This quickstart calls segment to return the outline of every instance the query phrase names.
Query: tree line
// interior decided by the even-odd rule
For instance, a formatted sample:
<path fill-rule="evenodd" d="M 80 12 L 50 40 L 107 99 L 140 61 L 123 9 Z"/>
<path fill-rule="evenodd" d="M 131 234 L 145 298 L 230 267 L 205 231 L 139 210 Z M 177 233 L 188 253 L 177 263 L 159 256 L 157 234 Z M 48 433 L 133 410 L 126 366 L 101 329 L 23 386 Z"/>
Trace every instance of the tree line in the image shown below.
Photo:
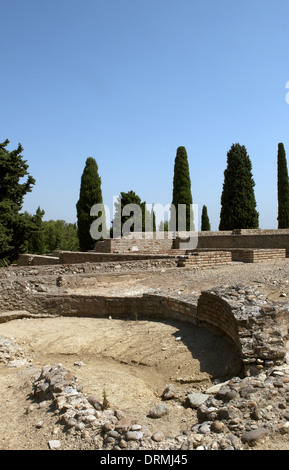
<path fill-rule="evenodd" d="M 34 215 L 22 211 L 25 195 L 32 190 L 37 181 L 29 174 L 27 161 L 23 157 L 23 148 L 21 144 L 14 150 L 10 151 L 6 148 L 10 142 L 7 138 L 0 146 L 0 265 L 6 265 L 18 259 L 20 253 L 29 253 L 44 254 L 55 250 L 84 251 L 94 249 L 95 241 L 90 234 L 90 229 L 93 219 L 90 214 L 91 208 L 96 204 L 103 204 L 101 181 L 96 160 L 92 157 L 88 157 L 81 177 L 79 198 L 76 204 L 77 223 L 73 224 L 60 220 L 43 221 L 45 211 L 39 207 Z M 224 179 L 221 197 L 221 206 L 219 230 L 252 229 L 259 227 L 259 218 L 254 191 L 255 184 L 252 171 L 252 163 L 245 147 L 238 143 L 232 145 L 227 154 L 227 166 L 224 172 Z M 188 158 L 186 148 L 180 145 L 177 150 L 174 165 L 172 204 L 176 209 L 176 220 L 186 226 L 186 230 L 191 230 L 193 217 L 192 208 L 193 202 Z M 287 162 L 284 144 L 279 142 L 278 147 L 277 162 L 278 228 L 289 228 L 289 184 Z M 125 224 L 130 215 L 123 215 L 122 208 L 128 204 L 136 204 L 141 208 L 142 230 L 157 231 L 154 211 L 148 213 L 146 204 L 133 190 L 121 192 L 115 205 L 115 216 L 111 227 L 104 229 L 112 231 L 113 224 Z M 207 231 L 211 229 L 207 206 L 203 204 L 201 218 L 201 231 Z M 161 222 L 158 230 L 170 230 L 170 220 Z M 181 203 L 186 209 L 183 214 L 178 214 L 178 207 Z M 152 225 L 144 225 L 144 220 L 150 220 Z M 104 216 L 103 224 L 107 224 Z"/>

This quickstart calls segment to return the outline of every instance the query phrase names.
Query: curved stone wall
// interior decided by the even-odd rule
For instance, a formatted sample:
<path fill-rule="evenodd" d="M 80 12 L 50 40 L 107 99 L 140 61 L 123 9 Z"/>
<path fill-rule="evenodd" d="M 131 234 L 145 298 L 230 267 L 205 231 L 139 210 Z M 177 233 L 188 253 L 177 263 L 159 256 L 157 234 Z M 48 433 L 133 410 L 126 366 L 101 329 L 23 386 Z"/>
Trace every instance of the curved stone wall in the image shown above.
<path fill-rule="evenodd" d="M 270 367 L 275 364 L 282 364 L 286 359 L 286 352 L 285 341 L 288 335 L 289 319 L 289 306 L 279 304 L 269 300 L 259 293 L 256 289 L 240 287 L 233 287 L 225 289 L 219 288 L 211 291 L 203 292 L 199 299 L 198 306 L 198 319 L 212 324 L 223 331 L 234 340 L 235 344 L 238 345 L 245 368 L 254 371 Z"/>
<path fill-rule="evenodd" d="M 198 300 L 191 298 L 186 299 L 164 295 L 146 293 L 142 295 L 124 297 L 120 296 L 109 296 L 83 295 L 64 293 L 62 289 L 54 289 L 50 292 L 38 292 L 29 288 L 25 280 L 18 281 L 6 280 L 0 291 L 1 310 L 0 321 L 7 321 L 17 316 L 42 315 L 81 316 L 122 318 L 162 320 L 169 319 L 191 323 L 195 325 L 208 325 L 219 330 L 234 343 L 246 368 L 259 369 L 284 362 L 286 354 L 284 339 L 288 335 L 289 317 L 288 308 L 283 307 L 264 298 L 256 291 L 251 288 L 234 287 L 225 289 L 220 288 L 202 293 Z M 2 289 L 5 283 L 7 289 Z"/>

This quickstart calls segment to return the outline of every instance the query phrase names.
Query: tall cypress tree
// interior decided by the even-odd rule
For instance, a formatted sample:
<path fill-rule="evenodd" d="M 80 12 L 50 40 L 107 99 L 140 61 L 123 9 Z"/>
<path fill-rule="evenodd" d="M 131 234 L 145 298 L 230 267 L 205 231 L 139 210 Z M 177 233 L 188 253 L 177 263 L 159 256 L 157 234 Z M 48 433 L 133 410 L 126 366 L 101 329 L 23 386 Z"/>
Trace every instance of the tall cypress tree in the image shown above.
<path fill-rule="evenodd" d="M 95 241 L 90 234 L 90 230 L 93 220 L 94 220 L 90 214 L 91 208 L 96 204 L 102 204 L 103 202 L 101 183 L 101 179 L 98 172 L 98 166 L 94 158 L 88 157 L 85 166 L 81 179 L 80 192 L 79 199 L 76 205 L 77 213 L 79 246 L 81 251 L 86 251 L 94 249 Z M 104 232 L 107 229 L 103 229 Z"/>
<path fill-rule="evenodd" d="M 0 262 L 11 262 L 17 259 L 20 253 L 25 251 L 26 244 L 32 228 L 30 221 L 20 212 L 23 205 L 25 195 L 32 190 L 35 180 L 28 172 L 28 165 L 26 160 L 22 157 L 23 148 L 20 143 L 17 149 L 10 152 L 6 148 L 9 143 L 8 138 L 4 143 L 0 143 Z"/>
<path fill-rule="evenodd" d="M 211 229 L 211 227 L 207 210 L 207 207 L 204 205 L 202 209 L 201 222 L 201 231 L 210 231 Z"/>
<path fill-rule="evenodd" d="M 189 231 L 194 229 L 193 224 L 193 218 L 192 205 L 193 201 L 191 191 L 191 183 L 187 153 L 186 148 L 182 146 L 178 147 L 175 159 L 174 168 L 173 189 L 173 193 L 172 204 L 175 208 L 176 212 L 176 230 L 184 230 L 184 226 L 187 228 L 185 230 Z M 182 204 L 186 205 L 186 215 L 185 213 L 186 221 L 182 220 L 182 218 L 179 214 L 178 208 L 178 204 Z"/>
<path fill-rule="evenodd" d="M 285 228 L 289 228 L 289 184 L 287 162 L 286 155 L 283 143 L 278 143 L 277 169 L 278 189 L 278 228 L 281 229 Z"/>
<path fill-rule="evenodd" d="M 259 215 L 256 209 L 256 204 L 254 192 L 255 183 L 253 179 L 252 170 L 252 166 L 250 158 L 245 147 L 237 143 L 233 145 L 227 155 L 227 167 L 224 173 L 224 179 L 223 190 L 221 198 L 221 209 L 219 230 L 226 230 L 243 229 L 258 228 L 259 222 Z"/>

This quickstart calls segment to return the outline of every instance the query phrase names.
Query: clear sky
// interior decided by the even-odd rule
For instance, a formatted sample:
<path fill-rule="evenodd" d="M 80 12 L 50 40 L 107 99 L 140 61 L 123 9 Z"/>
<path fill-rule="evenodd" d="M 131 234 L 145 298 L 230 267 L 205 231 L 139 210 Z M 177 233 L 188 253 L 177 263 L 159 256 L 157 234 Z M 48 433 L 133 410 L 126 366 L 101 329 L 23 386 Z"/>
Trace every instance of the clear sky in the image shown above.
<path fill-rule="evenodd" d="M 81 176 L 87 157 L 93 156 L 98 164 L 105 204 L 112 208 L 113 197 L 133 189 L 146 203 L 171 203 L 174 160 L 178 146 L 185 146 L 188 154 L 194 204 L 207 205 L 213 231 L 218 229 L 223 178 L 228 150 L 236 142 L 246 146 L 252 162 L 256 196 L 261 228 L 277 228 L 277 150 L 279 142 L 283 142 L 289 157 L 289 105 L 286 101 L 286 84 L 289 80 L 289 4 L 286 0 L 103 0 L 0 0 L 0 55 L 1 59 L 0 88 L 0 141 L 10 140 L 9 151 L 21 142 L 30 172 L 37 181 L 33 191 L 25 197 L 24 209 L 34 214 L 38 206 L 45 210 L 44 220 L 60 219 L 75 223 Z"/>

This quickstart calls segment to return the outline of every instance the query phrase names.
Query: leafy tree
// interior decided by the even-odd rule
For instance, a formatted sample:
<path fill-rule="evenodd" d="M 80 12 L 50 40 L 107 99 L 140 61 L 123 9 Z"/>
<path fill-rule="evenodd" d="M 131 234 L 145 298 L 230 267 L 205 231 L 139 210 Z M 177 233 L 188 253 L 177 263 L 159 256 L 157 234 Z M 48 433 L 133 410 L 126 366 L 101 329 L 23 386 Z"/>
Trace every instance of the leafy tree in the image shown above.
<path fill-rule="evenodd" d="M 42 218 L 45 212 L 38 208 L 35 215 L 32 215 L 27 212 L 24 213 L 25 218 L 29 220 L 33 228 L 31 231 L 29 239 L 26 242 L 25 252 L 32 254 L 43 254 L 50 253 L 56 250 L 73 251 L 79 251 L 79 243 L 77 233 L 77 225 L 72 223 L 68 223 L 63 220 L 55 220 L 43 221 Z"/>
<path fill-rule="evenodd" d="M 44 229 L 44 233 L 45 251 L 46 253 L 56 251 L 54 250 L 75 251 L 79 251 L 79 244 L 77 226 L 76 224 L 68 223 L 63 220 L 51 220 L 43 222 Z"/>
<path fill-rule="evenodd" d="M 125 232 L 127 228 L 130 232 L 136 232 L 153 231 L 155 228 L 155 217 L 153 211 L 150 213 L 146 207 L 146 203 L 141 201 L 141 199 L 133 190 L 128 192 L 121 192 L 115 204 L 115 211 L 113 223 L 113 227 L 111 231 L 113 236 L 122 236 L 124 230 Z M 124 208 L 130 205 L 134 205 L 139 208 L 139 212 L 131 210 L 128 214 L 124 214 Z M 128 225 L 124 226 L 127 222 Z"/>
<path fill-rule="evenodd" d="M 10 262 L 16 260 L 21 252 L 25 250 L 26 243 L 33 228 L 33 224 L 20 212 L 23 205 L 25 195 L 32 190 L 35 180 L 28 172 L 28 165 L 26 160 L 22 157 L 23 148 L 20 143 L 17 149 L 10 152 L 6 148 L 10 142 L 7 138 L 4 143 L 0 143 L 0 260 Z"/>
<path fill-rule="evenodd" d="M 211 229 L 209 218 L 207 210 L 207 207 L 204 205 L 202 209 L 201 222 L 201 231 L 210 231 Z"/>
<path fill-rule="evenodd" d="M 25 251 L 31 254 L 42 254 L 46 253 L 45 249 L 44 230 L 43 215 L 44 217 L 45 212 L 38 207 L 35 215 L 32 215 L 26 212 L 25 211 L 24 215 L 28 221 L 29 220 L 31 225 L 31 229 L 29 238 L 27 241 L 27 247 Z"/>
<path fill-rule="evenodd" d="M 255 183 L 252 174 L 252 165 L 249 156 L 245 147 L 237 143 L 233 145 L 227 155 L 227 167 L 224 173 L 224 179 L 223 190 L 221 198 L 221 209 L 219 230 L 249 229 L 258 228 L 259 222 L 259 215 L 256 209 L 256 204 L 254 192 Z"/>
<path fill-rule="evenodd" d="M 98 166 L 94 158 L 90 157 L 86 160 L 85 167 L 81 178 L 81 182 L 79 199 L 76 205 L 77 210 L 78 234 L 80 250 L 84 251 L 93 250 L 96 241 L 91 237 L 90 230 L 94 218 L 90 215 L 91 209 L 95 204 L 103 204 L 103 201 L 101 185 L 101 179 L 98 172 Z M 101 227 L 105 233 L 107 227 Z"/>
<path fill-rule="evenodd" d="M 277 167 L 278 187 L 278 228 L 281 229 L 285 228 L 289 228 L 289 184 L 287 162 L 286 155 L 283 143 L 279 143 L 278 146 Z"/>
<path fill-rule="evenodd" d="M 178 147 L 175 159 L 174 168 L 173 189 L 173 193 L 172 204 L 175 208 L 176 212 L 176 230 L 185 230 L 189 231 L 194 229 L 193 224 L 193 220 L 192 203 L 193 203 L 191 191 L 191 183 L 187 153 L 186 148 L 182 146 Z M 178 207 L 179 203 L 180 204 L 186 205 L 185 221 L 179 212 Z"/>

